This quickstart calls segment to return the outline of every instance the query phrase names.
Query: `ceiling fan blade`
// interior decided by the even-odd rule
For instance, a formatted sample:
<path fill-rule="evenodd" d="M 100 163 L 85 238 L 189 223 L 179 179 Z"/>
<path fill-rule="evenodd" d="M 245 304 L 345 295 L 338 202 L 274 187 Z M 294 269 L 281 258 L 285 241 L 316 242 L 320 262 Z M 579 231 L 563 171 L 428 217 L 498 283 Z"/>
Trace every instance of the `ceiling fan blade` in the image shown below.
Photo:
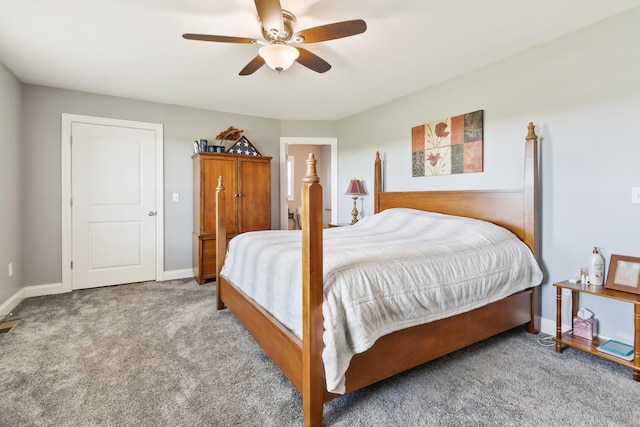
<path fill-rule="evenodd" d="M 296 48 L 299 50 L 300 54 L 296 61 L 302 65 L 310 69 L 319 73 L 323 73 L 327 71 L 331 68 L 331 65 L 324 60 L 318 56 L 305 49 L 301 48 Z"/>
<path fill-rule="evenodd" d="M 268 32 L 271 30 L 275 30 L 276 34 L 280 34 L 284 29 L 284 22 L 282 8 L 279 0 L 255 0 L 255 4 L 260 22 L 261 22 L 264 29 Z"/>
<path fill-rule="evenodd" d="M 243 76 L 252 74 L 265 64 L 265 60 L 259 55 L 258 55 L 253 59 L 240 71 L 239 75 Z"/>
<path fill-rule="evenodd" d="M 238 37 L 224 36 L 186 33 L 182 35 L 183 38 L 191 40 L 207 41 L 214 42 L 236 43 L 245 44 L 252 44 L 256 42 L 256 40 L 251 38 Z"/>
<path fill-rule="evenodd" d="M 315 27 L 300 31 L 294 35 L 292 40 L 296 42 L 307 43 L 313 43 L 336 39 L 360 34 L 366 31 L 367 27 L 366 22 L 360 19 L 358 20 L 344 21 Z M 298 38 L 303 38 L 299 42 Z"/>

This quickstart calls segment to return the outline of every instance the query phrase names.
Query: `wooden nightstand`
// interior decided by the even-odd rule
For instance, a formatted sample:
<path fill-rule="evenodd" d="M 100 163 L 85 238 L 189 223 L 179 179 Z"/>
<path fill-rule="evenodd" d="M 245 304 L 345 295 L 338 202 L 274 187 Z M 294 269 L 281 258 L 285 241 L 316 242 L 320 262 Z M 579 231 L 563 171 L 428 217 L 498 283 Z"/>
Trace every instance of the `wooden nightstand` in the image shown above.
<path fill-rule="evenodd" d="M 640 382 L 640 295 L 625 292 L 606 288 L 603 286 L 587 285 L 579 283 L 573 283 L 566 281 L 557 283 L 553 283 L 556 288 L 556 335 L 553 339 L 556 343 L 556 351 L 561 353 L 563 344 L 606 359 L 630 368 L 633 370 L 633 379 Z M 584 293 L 634 304 L 634 359 L 629 361 L 598 351 L 596 348 L 604 342 L 595 336 L 593 340 L 575 336 L 570 332 L 562 333 L 562 297 L 563 289 L 571 291 L 572 303 L 571 321 L 577 315 L 578 307 L 578 297 L 580 293 Z"/>

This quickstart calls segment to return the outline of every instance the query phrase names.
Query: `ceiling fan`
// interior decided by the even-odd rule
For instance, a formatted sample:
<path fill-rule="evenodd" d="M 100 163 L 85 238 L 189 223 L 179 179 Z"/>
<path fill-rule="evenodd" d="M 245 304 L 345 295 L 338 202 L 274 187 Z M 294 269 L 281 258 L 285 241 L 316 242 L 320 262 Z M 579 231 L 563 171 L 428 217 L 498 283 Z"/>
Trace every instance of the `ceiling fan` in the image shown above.
<path fill-rule="evenodd" d="M 282 9 L 279 0 L 254 0 L 264 40 L 259 40 L 251 38 L 187 33 L 182 35 L 185 39 L 217 42 L 261 45 L 258 55 L 253 59 L 240 71 L 239 75 L 251 75 L 266 63 L 271 68 L 280 72 L 290 67 L 294 61 L 318 73 L 324 73 L 330 69 L 331 65 L 318 56 L 303 48 L 290 46 L 290 43 L 302 44 L 307 43 L 313 43 L 342 38 L 363 33 L 366 29 L 366 23 L 362 19 L 346 21 L 323 25 L 307 29 L 294 33 L 296 18 L 291 12 Z"/>

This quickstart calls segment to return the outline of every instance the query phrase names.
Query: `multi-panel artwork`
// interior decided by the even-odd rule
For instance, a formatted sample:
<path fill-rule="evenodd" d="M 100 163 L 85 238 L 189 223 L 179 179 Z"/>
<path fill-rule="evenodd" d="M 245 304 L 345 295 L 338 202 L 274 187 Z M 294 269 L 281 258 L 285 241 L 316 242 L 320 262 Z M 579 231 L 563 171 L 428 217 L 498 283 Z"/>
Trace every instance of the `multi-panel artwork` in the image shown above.
<path fill-rule="evenodd" d="M 483 110 L 456 116 L 412 127 L 412 176 L 416 177 L 468 173 L 483 172 Z"/>

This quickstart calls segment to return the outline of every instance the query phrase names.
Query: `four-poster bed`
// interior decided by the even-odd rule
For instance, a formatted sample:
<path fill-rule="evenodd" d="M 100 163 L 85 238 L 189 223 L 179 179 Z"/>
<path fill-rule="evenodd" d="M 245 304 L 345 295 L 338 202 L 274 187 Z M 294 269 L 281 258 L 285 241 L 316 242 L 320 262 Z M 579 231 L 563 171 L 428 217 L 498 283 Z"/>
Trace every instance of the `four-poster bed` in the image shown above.
<path fill-rule="evenodd" d="M 217 309 L 228 307 L 302 395 L 305 425 L 320 426 L 324 403 L 341 395 L 327 391 L 323 358 L 323 304 L 324 294 L 322 204 L 322 190 L 315 169 L 315 160 L 311 156 L 302 191 L 302 244 L 302 304 L 301 339 L 263 307 L 257 303 L 221 272 L 226 252 L 224 190 L 222 180 L 218 184 L 217 207 Z M 389 333 L 376 340 L 371 348 L 352 357 L 346 373 L 345 393 L 360 389 L 376 382 L 525 323 L 528 331 L 534 333 L 535 288 L 529 284 L 526 289 L 480 307 L 452 316 Z M 537 216 L 537 139 L 533 125 L 529 123 L 529 131 L 526 137 L 524 185 L 522 189 L 510 190 L 382 192 L 382 166 L 379 154 L 376 155 L 374 185 L 374 213 L 400 207 L 479 219 L 496 224 L 509 230 L 529 247 L 531 253 L 536 254 Z"/>

